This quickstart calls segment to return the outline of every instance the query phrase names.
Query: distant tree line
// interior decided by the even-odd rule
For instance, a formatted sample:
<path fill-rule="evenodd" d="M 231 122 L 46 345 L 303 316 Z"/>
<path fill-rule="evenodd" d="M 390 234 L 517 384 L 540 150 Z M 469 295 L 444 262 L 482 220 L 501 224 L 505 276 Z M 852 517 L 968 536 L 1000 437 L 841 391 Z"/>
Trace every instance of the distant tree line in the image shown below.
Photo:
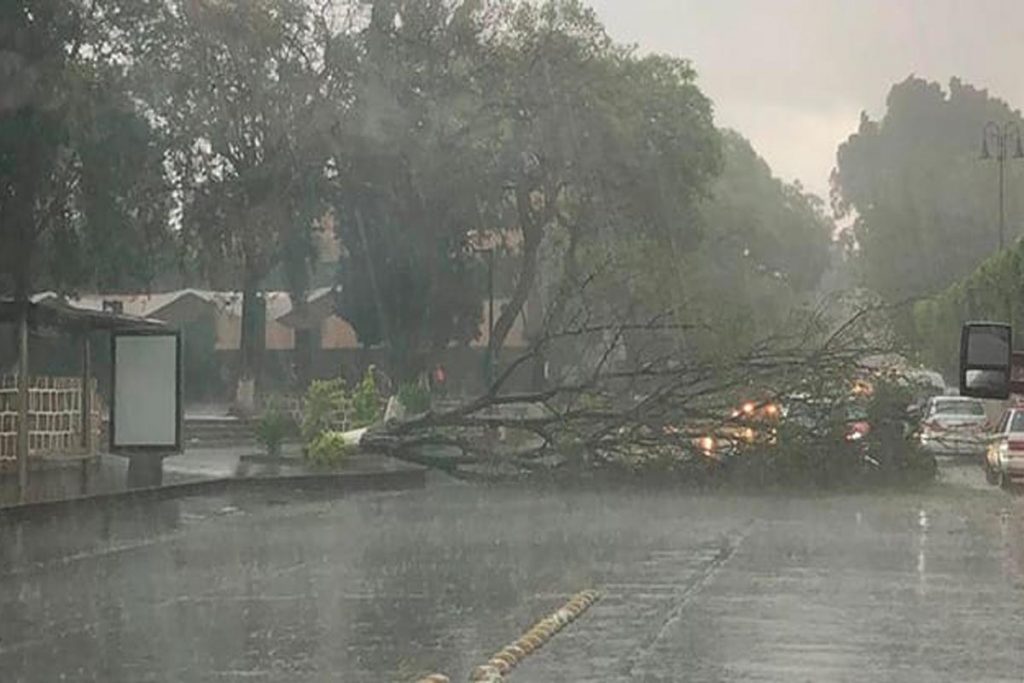
<path fill-rule="evenodd" d="M 1024 319 L 1024 243 L 1018 242 L 1009 248 L 990 257 L 973 272 L 937 295 L 915 302 L 912 317 L 914 340 L 924 360 L 951 379 L 956 376 L 959 359 L 959 342 L 961 326 L 966 322 L 974 320 L 992 320 L 1009 322 L 1017 328 Z"/>
<path fill-rule="evenodd" d="M 1021 321 L 1021 281 L 1019 241 L 1024 209 L 1024 163 L 1012 160 L 1016 139 L 1010 139 L 1006 172 L 1007 251 L 998 253 L 998 171 L 995 163 L 981 159 L 983 130 L 987 123 L 1024 125 L 1019 112 L 989 93 L 954 78 L 947 87 L 912 76 L 891 88 L 884 116 L 878 122 L 863 114 L 858 131 L 839 147 L 836 170 L 832 178 L 832 200 L 838 214 L 851 222 L 844 236 L 849 263 L 861 285 L 877 293 L 894 308 L 896 327 L 925 361 L 952 376 L 955 372 L 960 323 L 975 317 Z"/>

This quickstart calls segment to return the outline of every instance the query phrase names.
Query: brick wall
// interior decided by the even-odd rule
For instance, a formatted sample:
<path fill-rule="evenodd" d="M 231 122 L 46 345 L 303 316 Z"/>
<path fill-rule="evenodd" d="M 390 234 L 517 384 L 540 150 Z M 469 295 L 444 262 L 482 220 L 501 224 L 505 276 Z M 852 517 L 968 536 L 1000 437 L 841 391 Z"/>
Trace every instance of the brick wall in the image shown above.
<path fill-rule="evenodd" d="M 86 451 L 82 445 L 81 420 L 81 379 L 69 377 L 35 377 L 30 379 L 29 396 L 29 456 L 52 455 L 81 455 Z M 18 397 L 16 376 L 0 376 L 0 468 L 8 469 L 15 463 L 18 419 Z M 92 388 L 92 418 L 93 444 L 99 444 L 100 408 L 94 379 Z"/>

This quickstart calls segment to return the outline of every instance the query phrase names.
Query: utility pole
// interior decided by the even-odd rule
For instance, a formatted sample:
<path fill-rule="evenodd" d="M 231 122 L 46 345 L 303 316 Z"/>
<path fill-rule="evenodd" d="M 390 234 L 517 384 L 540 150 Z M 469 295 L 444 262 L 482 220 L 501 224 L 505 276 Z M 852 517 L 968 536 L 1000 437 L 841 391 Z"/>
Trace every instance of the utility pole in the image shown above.
<path fill-rule="evenodd" d="M 1009 144 L 1015 142 L 1013 159 L 1024 159 L 1024 147 L 1019 126 L 1015 121 L 1009 121 L 1002 125 L 989 121 L 983 129 L 983 142 L 981 156 L 981 160 L 995 160 L 998 165 L 998 245 L 1001 252 L 1005 247 L 1005 167 L 1008 157 Z M 994 146 L 995 152 L 994 156 L 989 145 Z"/>

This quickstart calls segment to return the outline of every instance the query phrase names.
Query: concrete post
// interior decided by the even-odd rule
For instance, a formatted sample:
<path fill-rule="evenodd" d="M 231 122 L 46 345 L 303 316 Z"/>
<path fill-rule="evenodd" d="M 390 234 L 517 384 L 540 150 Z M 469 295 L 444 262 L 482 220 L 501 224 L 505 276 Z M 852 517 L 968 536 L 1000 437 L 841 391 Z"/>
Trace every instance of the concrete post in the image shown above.
<path fill-rule="evenodd" d="M 29 410 L 29 328 L 28 322 L 29 308 L 28 302 L 23 302 L 19 317 L 19 336 L 18 391 L 18 417 L 16 450 L 19 490 L 19 497 L 22 502 L 26 502 L 28 495 L 29 426 L 28 422 Z"/>
<path fill-rule="evenodd" d="M 92 390 L 91 348 L 88 331 L 82 334 L 82 381 L 80 405 L 81 411 L 81 421 L 82 437 L 81 444 L 87 456 L 95 455 L 95 447 L 93 435 L 92 410 Z"/>

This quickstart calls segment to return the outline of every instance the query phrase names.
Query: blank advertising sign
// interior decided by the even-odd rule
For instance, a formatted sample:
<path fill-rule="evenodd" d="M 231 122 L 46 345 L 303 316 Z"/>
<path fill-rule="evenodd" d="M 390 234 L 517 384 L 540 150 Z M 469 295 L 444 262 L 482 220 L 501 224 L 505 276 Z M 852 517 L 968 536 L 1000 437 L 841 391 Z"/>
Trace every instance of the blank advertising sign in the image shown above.
<path fill-rule="evenodd" d="M 181 398 L 180 339 L 176 333 L 159 334 L 115 333 L 112 338 L 112 361 L 111 451 L 150 450 L 180 451 Z"/>

